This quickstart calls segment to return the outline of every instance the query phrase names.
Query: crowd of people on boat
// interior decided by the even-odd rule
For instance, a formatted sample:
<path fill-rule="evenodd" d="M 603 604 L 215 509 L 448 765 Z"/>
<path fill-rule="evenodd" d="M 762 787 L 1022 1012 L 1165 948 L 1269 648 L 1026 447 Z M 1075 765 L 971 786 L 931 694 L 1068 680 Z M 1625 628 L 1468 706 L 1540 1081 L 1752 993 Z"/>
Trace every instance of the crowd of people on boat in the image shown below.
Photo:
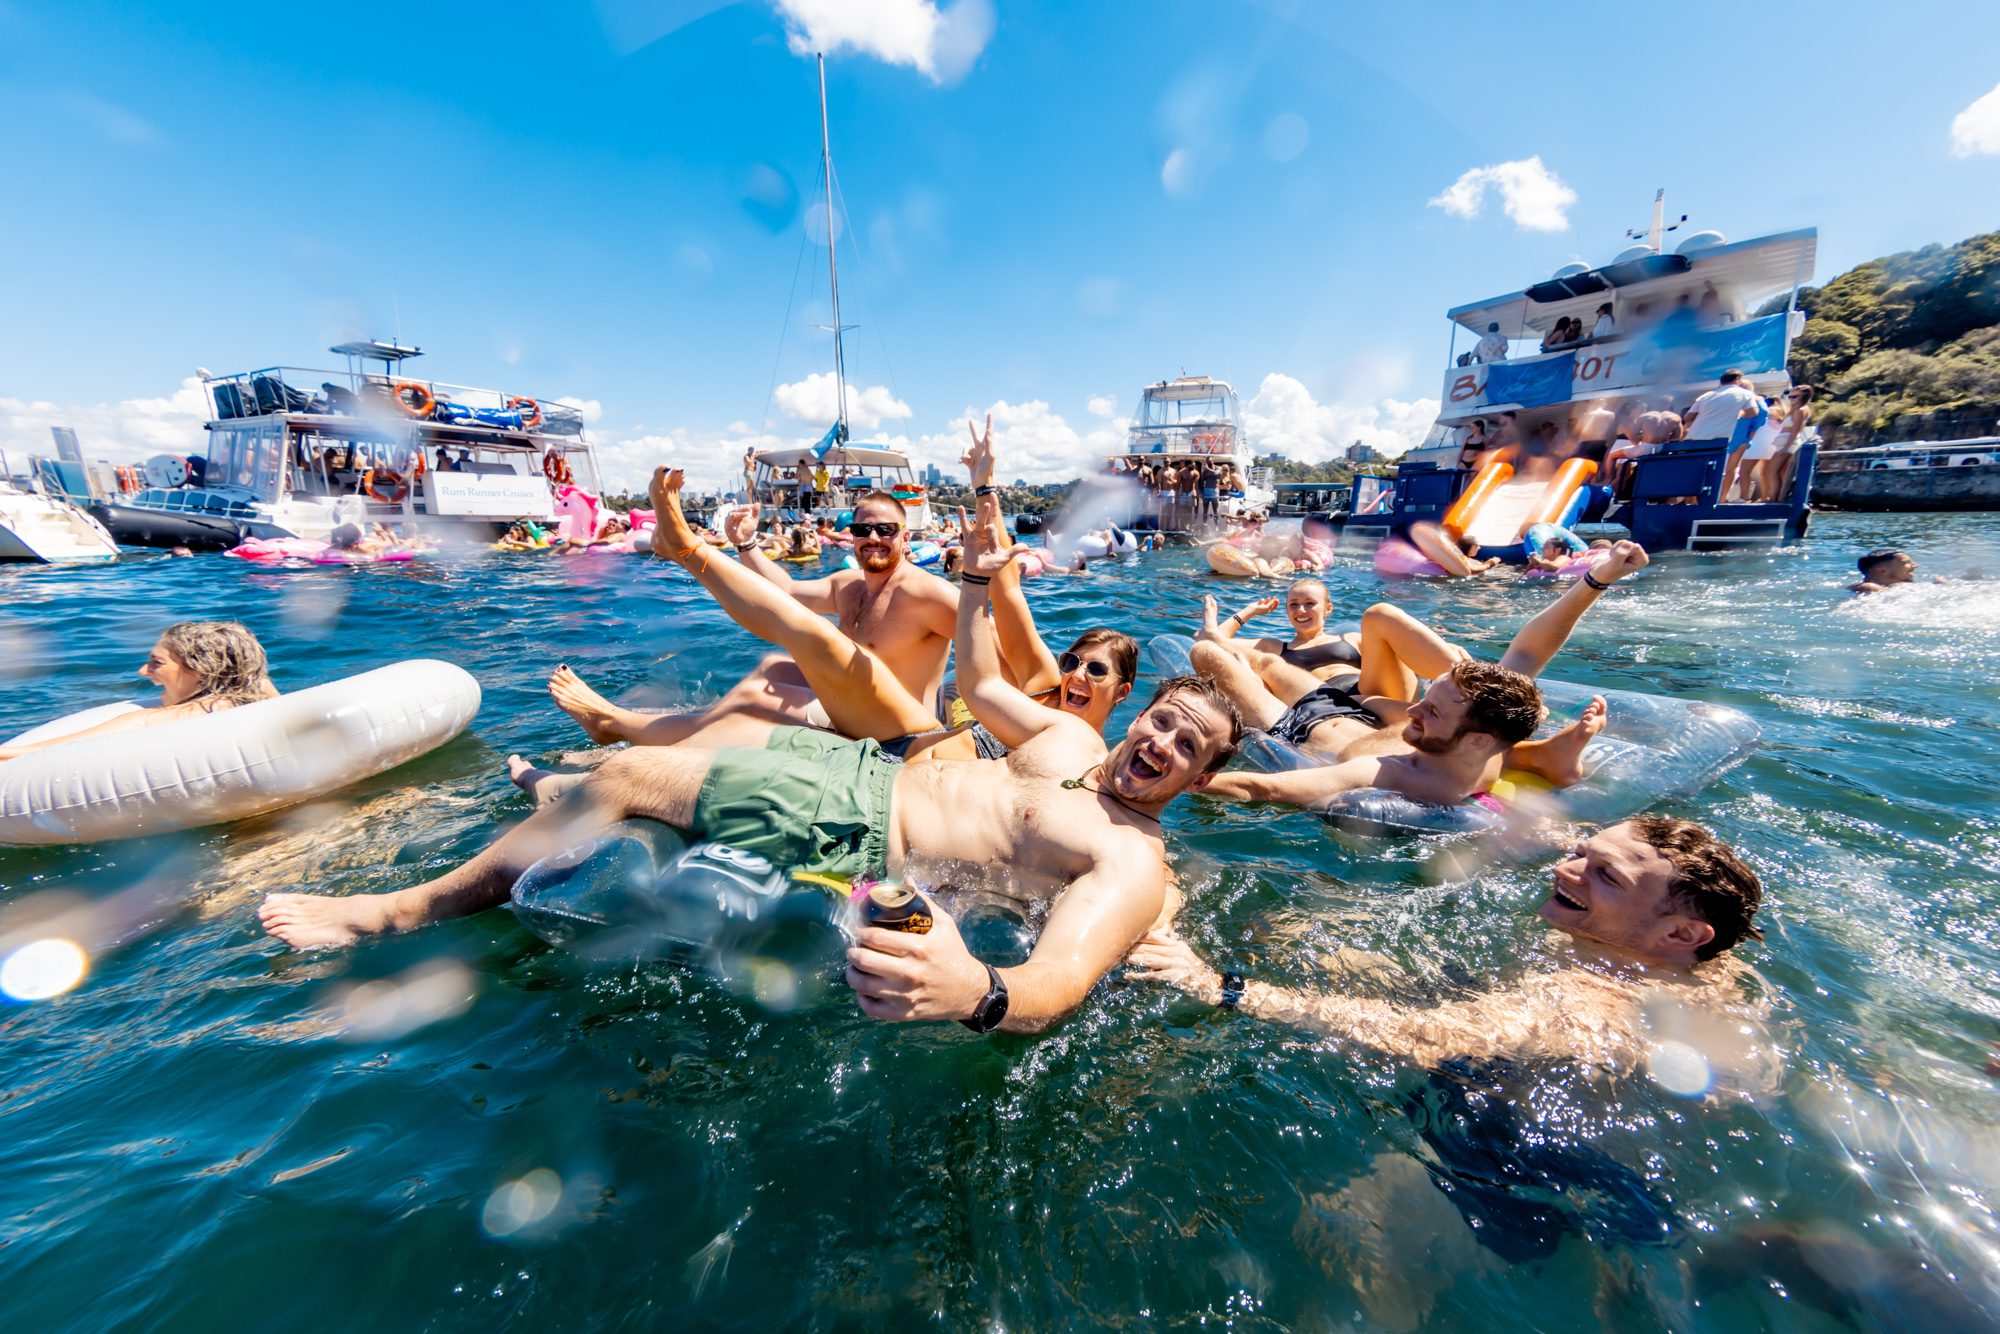
<path fill-rule="evenodd" d="M 1586 329 L 1584 316 L 1561 316 L 1544 332 L 1531 356 L 1615 342 L 1648 333 L 1669 341 L 1679 334 L 1711 330 L 1735 323 L 1737 318 L 1713 284 L 1704 284 L 1699 294 L 1681 293 L 1671 307 L 1649 296 L 1622 302 L 1606 301 L 1595 307 Z M 1458 358 L 1458 366 L 1511 360 L 1513 343 L 1498 321 L 1489 321 L 1483 335 L 1471 351 Z"/>
<path fill-rule="evenodd" d="M 1792 386 L 1775 396 L 1759 393 L 1740 370 L 1725 371 L 1714 386 L 1676 408 L 1671 398 L 1641 394 L 1617 400 L 1597 400 L 1565 405 L 1551 417 L 1529 410 L 1505 410 L 1475 418 L 1451 433 L 1459 469 L 1476 472 L 1492 462 L 1508 462 L 1519 479 L 1552 478 L 1558 466 L 1572 458 L 1587 458 L 1599 465 L 1599 477 L 1622 498 L 1630 496 L 1637 461 L 1675 445 L 1722 444 L 1727 450 L 1722 496 L 1725 503 L 1760 503 L 1780 500 L 1789 494 L 1801 446 L 1809 436 L 1816 390 L 1810 385 Z"/>

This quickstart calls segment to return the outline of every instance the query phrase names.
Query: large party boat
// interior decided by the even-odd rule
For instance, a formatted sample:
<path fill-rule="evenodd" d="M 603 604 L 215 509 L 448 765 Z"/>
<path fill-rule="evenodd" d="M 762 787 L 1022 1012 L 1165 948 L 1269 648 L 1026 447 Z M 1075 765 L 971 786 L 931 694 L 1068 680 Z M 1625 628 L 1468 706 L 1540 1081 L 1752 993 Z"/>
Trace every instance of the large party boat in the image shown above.
<path fill-rule="evenodd" d="M 1817 230 L 1810 228 L 1731 243 L 1718 231 L 1695 231 L 1668 251 L 1662 198 L 1656 197 L 1652 226 L 1627 236 L 1636 242 L 1599 267 L 1574 262 L 1524 289 L 1450 309 L 1453 361 L 1445 374 L 1440 413 L 1425 445 L 1402 456 L 1394 479 L 1356 478 L 1347 529 L 1358 534 L 1397 535 L 1428 519 L 1494 553 L 1518 551 L 1529 527 L 1598 522 L 1621 525 L 1650 550 L 1723 550 L 1793 541 L 1805 535 L 1817 450 L 1816 435 L 1803 432 L 1779 495 L 1749 503 L 1722 495 L 1733 444 L 1723 439 L 1653 443 L 1618 478 L 1605 476 L 1606 450 L 1647 411 L 1681 414 L 1732 369 L 1758 394 L 1781 400 L 1792 384 L 1786 367 L 1791 343 L 1805 323 L 1796 295 L 1813 272 Z M 1468 469 L 1460 462 L 1475 421 L 1504 445 Z M 1554 440 L 1558 454 L 1537 457 L 1529 442 Z M 1472 350 L 1459 354 L 1459 334 L 1480 340 Z"/>
<path fill-rule="evenodd" d="M 1209 465 L 1233 469 L 1244 485 L 1225 490 L 1217 502 L 1220 514 L 1231 516 L 1269 510 L 1277 499 L 1267 470 L 1254 467 L 1254 456 L 1244 430 L 1237 393 L 1229 382 L 1207 376 L 1183 376 L 1145 386 L 1123 450 L 1115 456 L 1129 472 L 1148 465 L 1156 468 Z M 1184 532 L 1197 526 L 1194 502 L 1178 491 L 1172 498 L 1158 492 L 1145 498 L 1146 510 L 1134 518 L 1134 527 Z"/>
<path fill-rule="evenodd" d="M 389 341 L 341 343 L 330 350 L 348 359 L 345 372 L 279 366 L 203 379 L 211 410 L 206 453 L 192 457 L 160 454 L 146 462 L 143 487 L 107 499 L 94 509 L 121 542 L 180 546 L 207 532 L 213 536 L 201 545 L 225 545 L 244 538 L 324 538 L 341 522 L 381 522 L 426 536 L 486 541 L 517 520 L 556 521 L 569 495 L 581 491 L 593 501 L 601 487 L 581 412 L 550 398 L 429 381 L 406 369 L 422 350 Z"/>

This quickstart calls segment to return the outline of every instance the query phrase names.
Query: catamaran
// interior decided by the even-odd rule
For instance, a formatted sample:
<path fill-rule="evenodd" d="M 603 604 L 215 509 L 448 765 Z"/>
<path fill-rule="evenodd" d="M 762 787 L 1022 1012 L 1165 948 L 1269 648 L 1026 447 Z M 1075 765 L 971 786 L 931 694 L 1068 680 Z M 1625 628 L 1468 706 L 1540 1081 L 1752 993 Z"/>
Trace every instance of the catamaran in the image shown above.
<path fill-rule="evenodd" d="M 753 455 L 749 481 L 749 497 L 782 523 L 821 519 L 838 523 L 861 495 L 872 489 L 890 490 L 905 507 L 905 522 L 912 532 L 922 532 L 932 526 L 933 516 L 926 490 L 911 467 L 907 455 L 883 443 L 851 443 L 845 389 L 843 333 L 854 326 L 842 325 L 839 303 L 834 199 L 824 55 L 817 57 L 822 141 L 822 172 L 828 232 L 828 256 L 836 396 L 836 420 L 813 447 L 764 450 Z"/>
<path fill-rule="evenodd" d="M 162 522 L 176 517 L 234 529 L 235 538 L 326 538 L 337 523 L 377 521 L 429 536 L 489 541 L 511 523 L 523 519 L 555 523 L 565 515 L 594 516 L 601 485 L 581 413 L 552 399 L 423 379 L 405 368 L 422 350 L 392 342 L 364 341 L 338 344 L 331 351 L 348 359 L 345 372 L 277 366 L 204 380 L 211 411 L 205 457 L 157 456 L 146 463 L 144 488 L 106 500 L 100 513 L 120 541 L 171 545 L 188 540 L 179 526 Z"/>
<path fill-rule="evenodd" d="M 1640 409 L 1684 411 L 1726 371 L 1739 370 L 1750 389 L 1779 400 L 1792 386 L 1787 366 L 1790 344 L 1805 325 L 1796 294 L 1812 275 L 1817 237 L 1813 227 L 1731 243 L 1719 231 L 1694 231 L 1668 252 L 1666 238 L 1686 220 L 1667 225 L 1662 191 L 1649 229 L 1627 234 L 1633 244 L 1602 265 L 1566 264 L 1544 282 L 1451 309 L 1453 362 L 1445 374 L 1441 411 L 1425 445 L 1402 456 L 1394 480 L 1357 477 L 1349 506 L 1348 532 L 1399 535 L 1420 520 L 1436 521 L 1494 554 L 1518 551 L 1528 529 L 1540 522 L 1620 524 L 1650 550 L 1723 550 L 1796 540 L 1806 533 L 1818 438 L 1804 432 L 1783 495 L 1754 503 L 1737 503 L 1722 496 L 1732 444 L 1700 439 L 1661 444 L 1636 460 L 1628 491 L 1615 494 L 1602 472 L 1606 448 Z M 1477 419 L 1518 447 L 1550 423 L 1575 450 L 1559 467 L 1515 470 L 1518 448 L 1473 470 L 1460 466 L 1465 431 Z M 1483 340 L 1483 346 L 1458 355 L 1460 333 Z M 1566 321 L 1576 321 L 1574 335 L 1556 331 Z"/>

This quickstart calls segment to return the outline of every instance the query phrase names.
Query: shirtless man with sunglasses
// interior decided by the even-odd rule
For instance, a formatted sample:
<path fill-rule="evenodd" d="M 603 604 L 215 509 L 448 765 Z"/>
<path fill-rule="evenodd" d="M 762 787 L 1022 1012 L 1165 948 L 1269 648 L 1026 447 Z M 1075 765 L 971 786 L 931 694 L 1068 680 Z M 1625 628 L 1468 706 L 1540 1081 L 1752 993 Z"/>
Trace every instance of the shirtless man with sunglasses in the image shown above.
<path fill-rule="evenodd" d="M 810 579 L 796 579 L 756 545 L 758 507 L 739 508 L 725 521 L 724 534 L 736 548 L 742 565 L 784 591 L 811 613 L 836 616 L 839 632 L 868 651 L 925 710 L 935 710 L 956 626 L 959 592 L 953 584 L 918 567 L 909 560 L 905 508 L 893 495 L 880 490 L 867 493 L 857 502 L 849 528 L 857 567 Z M 774 653 L 708 709 L 684 714 L 636 715 L 609 702 L 563 665 L 550 677 L 551 696 L 600 745 L 623 741 L 644 745 L 677 744 L 720 717 L 741 715 L 778 725 L 801 725 L 837 731 L 835 723 L 794 661 Z"/>

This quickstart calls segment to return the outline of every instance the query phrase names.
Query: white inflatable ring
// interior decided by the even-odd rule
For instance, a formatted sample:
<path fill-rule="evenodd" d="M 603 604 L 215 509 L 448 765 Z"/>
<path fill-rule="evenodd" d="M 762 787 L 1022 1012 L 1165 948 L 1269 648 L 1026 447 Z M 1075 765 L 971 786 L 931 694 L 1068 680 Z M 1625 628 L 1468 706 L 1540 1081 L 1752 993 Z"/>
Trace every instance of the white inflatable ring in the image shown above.
<path fill-rule="evenodd" d="M 236 821 L 297 804 L 398 766 L 444 744 L 466 728 L 480 705 L 480 688 L 470 674 L 448 662 L 420 658 L 260 702 L 135 730 L 81 739 L 0 763 L 0 845 L 55 845 L 131 838 Z M 14 743 L 78 731 L 133 707 L 115 704 L 82 711 L 13 738 Z"/>

